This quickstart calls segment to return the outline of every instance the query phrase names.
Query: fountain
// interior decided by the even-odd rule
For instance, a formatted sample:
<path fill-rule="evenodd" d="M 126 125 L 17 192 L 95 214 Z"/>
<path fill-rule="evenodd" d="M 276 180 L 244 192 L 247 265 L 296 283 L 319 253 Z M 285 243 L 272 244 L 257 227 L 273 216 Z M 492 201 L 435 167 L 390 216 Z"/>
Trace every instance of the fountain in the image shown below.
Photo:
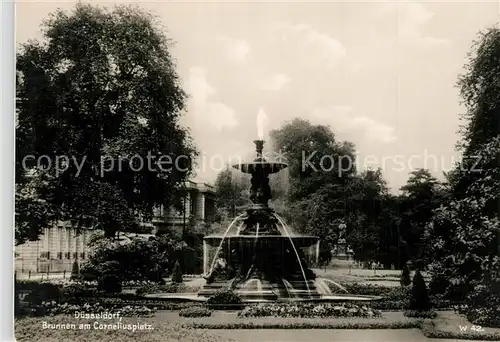
<path fill-rule="evenodd" d="M 161 293 L 145 295 L 151 298 L 166 298 L 184 300 L 205 301 L 218 291 L 232 290 L 240 296 L 244 302 L 291 301 L 358 301 L 378 299 L 381 297 L 349 295 L 347 290 L 333 280 L 318 277 L 306 264 L 306 254 L 315 254 L 317 260 L 319 249 L 319 237 L 295 234 L 285 222 L 268 204 L 272 196 L 268 177 L 286 168 L 287 164 L 281 161 L 270 161 L 263 156 L 263 122 L 266 114 L 261 110 L 256 120 L 260 139 L 254 141 L 256 149 L 256 158 L 250 162 L 233 165 L 233 168 L 251 176 L 250 198 L 252 203 L 245 212 L 235 217 L 223 234 L 204 236 L 204 277 L 207 281 L 197 294 L 171 294 Z M 342 294 L 334 294 L 331 288 L 337 288 Z"/>
<path fill-rule="evenodd" d="M 250 198 L 253 204 L 247 208 L 246 212 L 236 217 L 222 235 L 211 235 L 204 238 L 205 279 L 206 283 L 198 294 L 199 298 L 207 298 L 218 291 L 231 289 L 247 302 L 258 301 L 297 300 L 363 300 L 370 299 L 365 296 L 349 297 L 333 296 L 329 283 L 344 292 L 348 291 L 332 280 L 319 278 L 307 266 L 305 252 L 315 250 L 316 256 L 319 245 L 319 237 L 294 234 L 284 221 L 267 203 L 272 197 L 268 176 L 286 168 L 287 164 L 280 161 L 268 161 L 263 155 L 264 140 L 255 140 L 256 158 L 251 162 L 232 165 L 236 169 L 251 176 Z"/>

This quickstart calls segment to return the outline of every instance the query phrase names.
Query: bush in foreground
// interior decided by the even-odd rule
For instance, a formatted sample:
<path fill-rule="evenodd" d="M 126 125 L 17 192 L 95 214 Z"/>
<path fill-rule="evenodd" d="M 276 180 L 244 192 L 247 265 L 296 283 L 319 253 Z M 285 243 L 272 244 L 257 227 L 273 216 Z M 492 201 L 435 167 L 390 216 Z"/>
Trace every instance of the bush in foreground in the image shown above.
<path fill-rule="evenodd" d="M 345 304 L 341 305 L 337 304 L 324 304 L 302 303 L 295 305 L 271 304 L 266 304 L 246 307 L 245 309 L 238 313 L 238 317 L 298 317 L 302 318 L 331 317 L 363 317 L 367 318 L 380 317 L 381 315 L 380 311 L 371 308 L 367 306 L 363 306 L 351 304 Z"/>
<path fill-rule="evenodd" d="M 173 269 L 172 278 L 172 282 L 175 283 L 181 283 L 183 282 L 183 278 L 181 269 L 179 261 L 176 261 L 176 262 Z"/>
<path fill-rule="evenodd" d="M 118 277 L 113 275 L 104 275 L 103 277 L 99 278 L 98 283 L 98 288 L 97 286 L 98 291 L 101 291 L 110 294 L 120 293 L 122 290 L 122 286 L 120 281 Z"/>
<path fill-rule="evenodd" d="M 222 310 L 239 310 L 244 307 L 243 303 L 241 299 L 237 294 L 230 290 L 225 291 L 220 291 L 216 293 L 208 299 L 206 303 L 210 308 Z"/>
<path fill-rule="evenodd" d="M 484 281 L 476 286 L 473 292 L 467 298 L 468 305 L 465 311 L 466 317 L 471 323 L 485 327 L 489 327 L 500 328 L 500 278 L 496 278 L 489 277 L 488 284 Z"/>
<path fill-rule="evenodd" d="M 418 269 L 415 273 L 413 280 L 413 284 L 411 292 L 411 296 L 409 304 L 409 309 L 417 311 L 428 311 L 431 307 L 427 289 L 425 282 L 420 271 Z"/>
<path fill-rule="evenodd" d="M 79 266 L 78 262 L 75 260 L 72 266 L 71 276 L 70 279 L 75 280 L 79 278 L 80 277 L 80 273 Z"/>
<path fill-rule="evenodd" d="M 401 274 L 400 280 L 400 284 L 404 287 L 410 285 L 411 283 L 411 281 L 410 272 L 407 264 L 406 263 L 403 267 Z"/>
<path fill-rule="evenodd" d="M 209 317 L 212 315 L 212 311 L 206 308 L 200 307 L 191 307 L 180 310 L 179 315 L 179 316 L 184 317 L 189 317 L 193 318 L 198 317 Z"/>

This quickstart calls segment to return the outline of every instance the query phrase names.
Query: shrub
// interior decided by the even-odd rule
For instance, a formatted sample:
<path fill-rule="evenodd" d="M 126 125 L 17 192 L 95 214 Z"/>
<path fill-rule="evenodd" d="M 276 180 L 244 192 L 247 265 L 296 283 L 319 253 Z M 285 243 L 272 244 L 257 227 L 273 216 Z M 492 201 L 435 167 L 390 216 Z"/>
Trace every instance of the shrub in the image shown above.
<path fill-rule="evenodd" d="M 483 282 L 477 285 L 472 293 L 468 296 L 467 301 L 468 305 L 465 311 L 468 320 L 474 324 L 486 327 L 493 327 L 500 328 L 500 280 L 496 279 L 488 279 L 488 283 Z"/>
<path fill-rule="evenodd" d="M 78 262 L 75 260 L 72 266 L 71 276 L 70 279 L 78 279 L 80 275 Z"/>
<path fill-rule="evenodd" d="M 432 319 L 436 317 L 437 315 L 437 313 L 436 312 L 431 310 L 429 311 L 419 311 L 411 310 L 407 310 L 404 312 L 404 316 L 412 318 L 419 318 Z"/>
<path fill-rule="evenodd" d="M 137 288 L 136 293 L 138 296 L 142 296 L 146 294 L 154 293 L 159 291 L 159 287 L 157 284 L 151 283 L 153 284 L 146 284 Z"/>
<path fill-rule="evenodd" d="M 183 281 L 182 272 L 180 266 L 179 261 L 175 261 L 177 262 L 175 263 L 172 275 L 172 282 L 175 283 L 182 283 Z"/>
<path fill-rule="evenodd" d="M 120 293 L 122 290 L 122 286 L 120 281 L 117 276 L 111 275 L 104 275 L 103 277 L 99 278 L 98 283 L 98 288 L 97 286 L 98 291 L 101 291 L 109 294 L 116 293 Z"/>
<path fill-rule="evenodd" d="M 95 298 L 97 295 L 97 291 L 95 287 L 89 285 L 82 282 L 76 282 L 69 285 L 62 287 L 61 292 L 61 298 L 62 296 L 61 302 L 65 302 L 74 304 L 79 303 L 83 303 L 87 302 L 89 298 Z"/>
<path fill-rule="evenodd" d="M 332 304 L 328 303 L 324 304 L 304 303 L 292 305 L 288 304 L 265 304 L 254 306 L 250 306 L 238 313 L 238 317 L 296 317 L 305 318 L 328 317 L 377 317 L 381 316 L 380 311 L 371 308 L 365 305 L 345 304 Z"/>
<path fill-rule="evenodd" d="M 400 280 L 401 285 L 403 286 L 407 286 L 411 284 L 410 272 L 407 264 L 405 262 L 405 264 L 402 269 Z"/>
<path fill-rule="evenodd" d="M 391 287 L 379 285 L 369 284 L 349 283 L 341 284 L 350 294 L 365 295 L 381 296 L 385 296 L 394 291 L 395 287 Z"/>
<path fill-rule="evenodd" d="M 219 291 L 215 293 L 215 294 L 208 298 L 207 302 L 206 302 L 208 306 L 215 309 L 226 310 L 239 310 L 243 308 L 243 304 L 241 298 L 231 290 L 225 291 Z"/>
<path fill-rule="evenodd" d="M 14 292 L 14 313 L 16 317 L 20 315 L 21 313 L 21 305 L 19 296 L 19 292 L 16 290 Z"/>
<path fill-rule="evenodd" d="M 430 309 L 430 302 L 426 285 L 424 280 L 419 269 L 415 273 L 413 280 L 413 284 L 411 292 L 411 296 L 409 304 L 409 309 L 419 311 L 426 311 Z"/>
<path fill-rule="evenodd" d="M 212 315 L 212 311 L 206 308 L 200 307 L 190 307 L 188 308 L 183 309 L 179 312 L 179 316 L 184 317 L 190 317 L 194 318 L 195 317 L 209 317 Z"/>
<path fill-rule="evenodd" d="M 29 293 L 27 295 L 24 299 L 27 302 L 31 304 L 40 304 L 46 301 L 59 301 L 61 298 L 61 291 L 58 285 L 48 283 L 25 283 L 24 286 L 20 284 L 20 288 L 29 289 Z"/>
<path fill-rule="evenodd" d="M 81 265 L 80 270 L 80 279 L 84 281 L 97 281 L 99 278 L 99 272 L 95 266 L 89 263 L 85 263 Z"/>
<path fill-rule="evenodd" d="M 31 308 L 29 314 L 35 316 L 55 315 L 64 314 L 73 314 L 77 311 L 84 312 L 106 312 L 108 308 L 100 303 L 70 304 L 66 303 L 60 304 L 53 301 L 51 302 L 44 302 L 41 304 Z M 119 308 L 115 311 L 119 312 L 121 317 L 150 317 L 156 310 L 156 308 L 150 308 L 138 305 L 128 305 Z"/>

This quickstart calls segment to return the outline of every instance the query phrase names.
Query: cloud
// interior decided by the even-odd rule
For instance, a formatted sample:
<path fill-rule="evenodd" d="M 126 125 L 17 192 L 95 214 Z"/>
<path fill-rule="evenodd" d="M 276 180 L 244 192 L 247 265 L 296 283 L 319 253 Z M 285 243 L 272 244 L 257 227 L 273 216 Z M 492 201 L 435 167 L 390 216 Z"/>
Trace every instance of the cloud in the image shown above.
<path fill-rule="evenodd" d="M 288 41 L 288 33 L 299 37 L 302 41 L 302 47 L 313 63 L 320 63 L 321 68 L 325 66 L 329 68 L 335 67 L 347 54 L 346 50 L 343 44 L 338 40 L 325 33 L 321 32 L 306 24 L 298 24 L 294 25 L 288 24 L 281 24 L 280 28 L 286 32 L 283 36 L 283 40 Z"/>
<path fill-rule="evenodd" d="M 422 31 L 424 26 L 434 17 L 434 13 L 428 10 L 422 3 L 405 1 L 398 1 L 400 2 L 385 3 L 381 8 L 379 14 L 383 17 L 394 14 L 398 16 L 398 34 L 401 43 L 429 46 L 447 45 L 451 43 L 447 39 L 423 35 Z"/>
<path fill-rule="evenodd" d="M 210 100 L 210 97 L 216 94 L 216 90 L 207 80 L 207 74 L 205 69 L 200 67 L 194 67 L 190 69 L 190 73 L 187 81 L 185 85 L 187 91 L 190 96 L 189 102 L 190 112 L 195 118 L 195 123 L 203 125 L 209 123 L 219 130 L 220 130 L 226 127 L 235 127 L 238 123 L 234 110 L 223 102 Z"/>
<path fill-rule="evenodd" d="M 261 89 L 268 91 L 278 91 L 282 89 L 290 80 L 290 78 L 285 74 L 278 73 L 270 76 L 261 81 Z"/>
<path fill-rule="evenodd" d="M 365 116 L 353 116 L 353 107 L 344 105 L 337 105 L 326 108 L 315 109 L 313 114 L 316 118 L 328 121 L 334 131 L 339 132 L 349 131 L 356 132 L 363 132 L 364 136 L 370 140 L 385 143 L 395 142 L 398 138 L 395 136 L 394 127 L 376 121 Z"/>
<path fill-rule="evenodd" d="M 221 36 L 217 38 L 224 46 L 227 55 L 230 60 L 236 63 L 240 63 L 245 61 L 251 50 L 250 44 L 246 41 L 225 36 Z"/>

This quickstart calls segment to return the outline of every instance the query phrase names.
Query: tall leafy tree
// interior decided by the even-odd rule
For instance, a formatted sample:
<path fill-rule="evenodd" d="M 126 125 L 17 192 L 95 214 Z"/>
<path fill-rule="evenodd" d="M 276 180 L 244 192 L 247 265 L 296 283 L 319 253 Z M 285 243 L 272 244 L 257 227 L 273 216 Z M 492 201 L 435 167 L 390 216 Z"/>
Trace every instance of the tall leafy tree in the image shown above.
<path fill-rule="evenodd" d="M 445 294 L 456 299 L 465 300 L 469 306 L 468 317 L 472 322 L 485 326 L 500 326 L 500 299 L 498 295 L 500 287 L 500 223 L 498 211 L 500 200 L 500 31 L 497 27 L 484 32 L 474 44 L 464 74 L 460 76 L 459 85 L 466 109 L 465 114 L 461 118 L 463 122 L 462 139 L 459 145 L 462 153 L 462 163 L 449 175 L 451 190 L 449 201 L 437 213 L 429 227 L 434 243 L 432 247 L 434 261 L 430 266 L 433 282 L 444 288 Z"/>
<path fill-rule="evenodd" d="M 191 171 L 192 158 L 197 154 L 187 131 L 180 126 L 178 121 L 184 109 L 186 95 L 182 89 L 169 48 L 170 40 L 166 38 L 152 16 L 130 7 L 117 7 L 110 11 L 87 5 L 79 5 L 71 12 L 58 11 L 45 21 L 43 28 L 44 40 L 30 41 L 21 47 L 17 56 L 18 81 L 17 85 L 18 111 L 16 138 L 16 188 L 23 195 L 29 190 L 31 196 L 16 196 L 16 242 L 37 239 L 44 225 L 57 219 L 74 219 L 105 230 L 107 236 L 114 236 L 118 230 L 135 230 L 138 220 L 151 218 L 154 205 L 171 204 L 176 190 Z"/>
<path fill-rule="evenodd" d="M 425 237 L 425 227 L 432 218 L 434 214 L 434 210 L 440 206 L 441 202 L 440 192 L 441 190 L 441 185 L 435 177 L 431 175 L 429 171 L 425 169 L 420 169 L 412 171 L 406 185 L 401 188 L 402 194 L 400 199 L 401 219 L 401 226 L 400 230 L 402 241 L 407 258 L 418 264 L 419 267 L 425 267 L 425 262 L 424 257 L 428 246 Z"/>
<path fill-rule="evenodd" d="M 354 145 L 348 142 L 336 142 L 334 133 L 328 126 L 311 124 L 308 120 L 296 118 L 279 129 L 271 132 L 274 147 L 284 155 L 289 165 L 289 174 L 291 179 L 290 200 L 297 200 L 303 199 L 322 187 L 326 183 L 345 184 L 349 175 L 355 174 L 355 152 Z"/>
<path fill-rule="evenodd" d="M 235 177 L 233 177 L 233 172 L 229 167 L 224 170 L 220 171 L 215 182 L 216 196 L 217 200 L 216 201 L 217 209 L 220 215 L 234 217 L 241 206 L 245 205 L 248 201 L 248 196 L 245 195 L 248 187 L 243 180 Z"/>

